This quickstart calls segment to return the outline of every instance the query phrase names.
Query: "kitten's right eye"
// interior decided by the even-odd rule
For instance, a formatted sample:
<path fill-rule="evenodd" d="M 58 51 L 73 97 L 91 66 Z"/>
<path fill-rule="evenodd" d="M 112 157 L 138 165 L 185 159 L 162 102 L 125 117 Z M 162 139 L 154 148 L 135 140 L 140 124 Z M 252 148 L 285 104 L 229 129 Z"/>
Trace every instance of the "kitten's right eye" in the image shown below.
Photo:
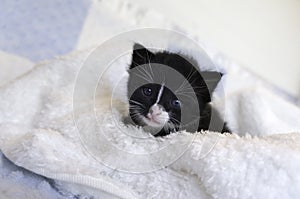
<path fill-rule="evenodd" d="M 180 108 L 181 106 L 181 102 L 178 100 L 173 100 L 172 99 L 171 104 L 174 108 Z"/>
<path fill-rule="evenodd" d="M 147 96 L 151 96 L 152 92 L 152 89 L 147 87 L 144 87 L 143 89 L 143 93 Z"/>

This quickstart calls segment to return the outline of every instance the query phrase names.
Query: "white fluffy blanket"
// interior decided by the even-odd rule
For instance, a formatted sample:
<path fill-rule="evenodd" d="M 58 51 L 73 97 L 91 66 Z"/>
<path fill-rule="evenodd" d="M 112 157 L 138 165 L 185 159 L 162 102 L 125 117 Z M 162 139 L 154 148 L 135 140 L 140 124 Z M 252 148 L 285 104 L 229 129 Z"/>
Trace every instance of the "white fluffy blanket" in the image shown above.
<path fill-rule="evenodd" d="M 74 53 L 68 56 L 37 64 L 26 74 L 8 83 L 7 80 L 21 74 L 20 67 L 1 64 L 1 69 L 7 71 L 0 76 L 0 150 L 15 164 L 41 175 L 55 180 L 55 188 L 59 191 L 47 197 L 47 191 L 51 190 L 43 178 L 39 178 L 35 185 L 29 178 L 27 189 L 34 189 L 38 187 L 39 191 L 27 196 L 25 190 L 15 197 L 34 198 L 75 198 L 109 198 L 113 197 L 132 198 L 298 198 L 300 194 L 300 175 L 298 171 L 300 162 L 300 109 L 279 92 L 265 82 L 257 78 L 218 52 L 205 48 L 211 58 L 225 74 L 223 82 L 225 97 L 218 89 L 214 95 L 214 104 L 222 112 L 229 126 L 235 134 L 222 135 L 218 133 L 210 132 L 192 134 L 184 132 L 171 135 L 163 139 L 150 137 L 140 129 L 124 125 L 121 119 L 126 113 L 125 89 L 118 90 L 117 95 L 110 100 L 111 85 L 125 72 L 125 68 L 130 60 L 119 61 L 119 72 L 104 78 L 107 92 L 98 94 L 95 105 L 96 114 L 101 131 L 97 130 L 91 118 L 95 118 L 93 103 L 83 98 L 73 113 L 73 93 L 75 80 L 83 62 L 89 54 L 90 50 Z M 66 28 L 62 38 L 69 41 L 58 42 L 60 49 L 51 49 L 50 54 L 43 45 L 37 50 L 28 48 L 14 50 L 35 60 L 40 57 L 47 58 L 65 51 L 71 46 L 80 49 L 99 43 L 119 32 L 139 27 L 157 27 L 183 30 L 155 13 L 138 8 L 123 1 L 113 0 L 97 2 L 90 8 L 79 37 L 73 38 L 75 34 L 64 25 L 58 24 L 59 29 Z M 13 193 L 24 188 L 10 187 L 9 183 L 1 181 L 6 174 L 14 181 L 33 175 L 23 171 L 13 172 L 1 169 L 0 187 L 5 192 Z M 30 32 L 35 27 L 47 31 L 44 35 L 60 36 L 56 29 L 51 32 L 42 25 L 24 23 L 24 32 Z M 16 42 L 35 43 L 39 39 L 45 40 L 45 36 L 37 39 L 34 33 L 31 38 L 21 33 Z M 71 18 L 79 26 L 82 19 L 74 12 Z M 49 21 L 61 21 L 56 14 L 58 6 L 54 5 L 55 15 L 51 16 Z M 16 65 L 21 65 L 27 69 L 31 67 L 31 63 L 21 60 Z M 146 139 L 135 139 L 133 135 L 145 135 Z M 44 24 L 44 12 L 39 23 Z M 1 156 L 0 166 L 6 165 Z M 7 38 L 7 46 L 13 46 Z M 109 105 L 114 103 L 113 110 Z M 81 4 L 75 4 L 82 8 Z"/>
<path fill-rule="evenodd" d="M 76 78 L 82 64 L 91 51 L 73 53 L 72 55 L 36 65 L 30 72 L 2 88 L 0 94 L 0 141 L 1 151 L 16 164 L 39 174 L 56 180 L 61 189 L 66 189 L 74 193 L 84 193 L 89 196 L 102 197 L 111 195 L 126 198 L 292 198 L 297 198 L 300 193 L 300 176 L 298 170 L 300 166 L 300 136 L 296 132 L 300 132 L 300 109 L 280 97 L 261 81 L 231 63 L 222 68 L 228 72 L 224 79 L 225 96 L 219 95 L 217 89 L 214 99 L 216 107 L 222 107 L 226 97 L 226 118 L 231 129 L 239 135 L 208 132 L 192 134 L 183 132 L 164 138 L 154 138 L 136 127 L 124 125 L 121 119 L 126 113 L 126 99 L 122 99 L 122 92 L 111 101 L 110 96 L 111 73 L 105 80 L 107 93 L 100 93 L 96 98 L 96 114 L 101 132 L 90 118 L 95 118 L 94 111 L 90 109 L 90 102 L 83 97 L 78 110 L 73 113 L 73 91 Z M 117 62 L 124 72 L 130 59 Z M 144 134 L 147 139 L 136 139 L 131 135 Z M 275 133 L 283 133 L 278 135 L 264 136 Z M 89 134 L 79 134 L 83 130 Z M 248 134 L 263 136 L 254 137 Z M 132 136 L 124 134 L 125 131 Z M 111 102 L 116 105 L 111 107 Z M 122 76 L 118 73 L 114 76 Z"/>

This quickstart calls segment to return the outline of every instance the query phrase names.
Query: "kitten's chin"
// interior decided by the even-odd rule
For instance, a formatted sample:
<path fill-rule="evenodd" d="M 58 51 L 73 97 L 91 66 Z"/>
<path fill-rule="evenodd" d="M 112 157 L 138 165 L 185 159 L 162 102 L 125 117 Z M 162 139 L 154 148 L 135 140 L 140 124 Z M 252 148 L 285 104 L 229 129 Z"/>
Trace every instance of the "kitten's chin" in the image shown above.
<path fill-rule="evenodd" d="M 148 126 L 156 128 L 162 128 L 165 124 L 166 123 L 162 123 L 158 121 L 152 119 L 144 118 L 143 117 L 143 122 Z"/>
<path fill-rule="evenodd" d="M 148 126 L 156 128 L 163 128 L 168 121 L 169 119 L 168 114 L 162 114 L 161 116 L 157 117 L 153 117 L 147 118 L 149 117 L 143 117 L 142 119 L 144 123 Z"/>

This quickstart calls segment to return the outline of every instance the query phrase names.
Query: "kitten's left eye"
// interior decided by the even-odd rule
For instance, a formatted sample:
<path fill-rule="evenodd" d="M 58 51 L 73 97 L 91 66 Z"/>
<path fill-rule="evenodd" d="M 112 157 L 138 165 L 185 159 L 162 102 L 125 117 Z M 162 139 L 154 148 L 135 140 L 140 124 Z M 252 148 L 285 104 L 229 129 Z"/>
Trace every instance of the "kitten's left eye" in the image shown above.
<path fill-rule="evenodd" d="M 178 100 L 173 100 L 172 99 L 171 104 L 174 108 L 180 108 L 181 106 L 181 102 Z"/>
<path fill-rule="evenodd" d="M 147 87 L 144 87 L 143 89 L 143 93 L 147 96 L 151 96 L 152 92 L 152 89 Z"/>

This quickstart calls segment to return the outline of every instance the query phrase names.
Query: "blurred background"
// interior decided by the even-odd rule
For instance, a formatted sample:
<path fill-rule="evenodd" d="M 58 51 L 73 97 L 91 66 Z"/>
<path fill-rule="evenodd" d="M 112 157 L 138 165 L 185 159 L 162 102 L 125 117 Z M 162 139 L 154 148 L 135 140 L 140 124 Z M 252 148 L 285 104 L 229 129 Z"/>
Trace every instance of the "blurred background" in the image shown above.
<path fill-rule="evenodd" d="M 162 1 L 156 0 L 149 1 L 145 0 L 129 0 L 125 1 L 119 0 L 102 1 L 94 0 L 66 0 L 62 1 L 58 0 L 45 1 L 39 0 L 18 1 L 2 0 L 0 8 L 0 63 L 2 72 L 0 76 L 1 81 L 5 81 L 29 69 L 31 64 L 60 55 L 63 55 L 78 49 L 82 49 L 103 41 L 118 33 L 135 28 L 148 27 L 161 27 L 174 28 L 174 26 L 168 26 L 169 21 L 185 30 L 198 36 L 200 40 L 209 44 L 261 77 L 294 96 L 300 98 L 300 0 L 266 0 L 256 1 L 246 0 L 242 1 L 236 0 L 200 0 L 178 1 L 166 0 Z M 102 27 L 109 27 L 109 31 Z M 20 72 L 16 74 L 16 68 Z"/>
<path fill-rule="evenodd" d="M 277 86 L 300 98 L 300 0 L 264 0 L 258 1 L 246 0 L 242 1 L 238 0 L 229 0 L 225 1 L 217 0 L 194 0 L 182 1 L 163 0 L 165 1 L 155 0 L 150 1 L 144 0 L 135 1 L 130 0 L 129 1 L 145 8 L 152 9 L 157 12 L 161 13 L 176 23 L 192 32 L 197 32 L 201 39 L 210 43 L 216 48 L 243 65 L 258 75 L 271 82 Z"/>

